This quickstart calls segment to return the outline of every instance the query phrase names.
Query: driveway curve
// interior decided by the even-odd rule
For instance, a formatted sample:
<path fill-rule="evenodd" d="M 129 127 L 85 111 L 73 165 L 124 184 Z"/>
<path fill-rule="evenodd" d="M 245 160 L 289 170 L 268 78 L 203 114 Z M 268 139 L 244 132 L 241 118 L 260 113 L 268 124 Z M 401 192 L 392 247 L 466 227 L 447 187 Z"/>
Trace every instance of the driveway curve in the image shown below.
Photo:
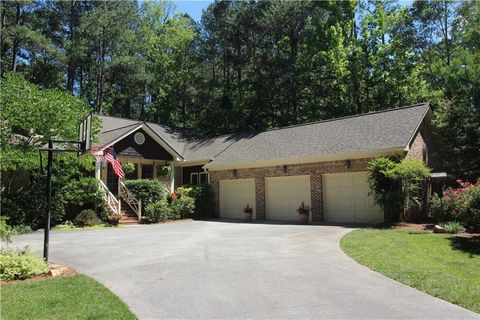
<path fill-rule="evenodd" d="M 352 229 L 346 227 L 319 225 L 293 225 L 266 223 L 256 224 L 237 223 L 225 221 L 188 221 L 182 222 L 109 229 L 70 231 L 55 231 L 51 233 L 50 261 L 73 267 L 77 270 L 98 280 L 123 299 L 140 319 L 283 319 L 287 318 L 298 319 L 480 319 L 479 315 L 401 284 L 358 264 L 345 255 L 339 248 L 339 239 Z M 20 247 L 27 245 L 40 252 L 42 245 L 42 232 L 13 237 L 13 245 Z"/>

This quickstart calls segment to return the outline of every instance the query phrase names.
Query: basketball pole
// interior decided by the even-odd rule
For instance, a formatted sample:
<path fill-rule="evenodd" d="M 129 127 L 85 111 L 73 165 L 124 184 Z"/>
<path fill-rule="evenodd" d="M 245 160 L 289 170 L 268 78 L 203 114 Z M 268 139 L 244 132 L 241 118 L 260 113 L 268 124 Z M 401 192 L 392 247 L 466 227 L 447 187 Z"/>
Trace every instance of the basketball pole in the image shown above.
<path fill-rule="evenodd" d="M 49 236 L 51 216 L 51 211 L 52 189 L 52 178 L 53 156 L 53 142 L 50 138 L 48 144 L 48 153 L 47 176 L 47 180 L 46 184 L 47 184 L 46 192 L 47 202 L 46 217 L 44 237 L 44 245 L 43 256 L 44 260 L 48 262 L 49 248 Z"/>
<path fill-rule="evenodd" d="M 44 240 L 43 257 L 46 262 L 48 262 L 49 254 L 49 236 L 51 224 L 51 217 L 52 195 L 52 186 L 53 164 L 53 156 L 54 152 L 74 152 L 78 154 L 84 151 L 85 147 L 85 143 L 81 141 L 57 140 L 48 139 L 48 148 L 44 149 L 40 149 L 40 151 L 48 151 L 47 171 L 46 190 L 46 195 L 47 203 L 45 221 Z M 60 143 L 75 144 L 78 146 L 73 149 L 55 149 L 53 143 Z"/>

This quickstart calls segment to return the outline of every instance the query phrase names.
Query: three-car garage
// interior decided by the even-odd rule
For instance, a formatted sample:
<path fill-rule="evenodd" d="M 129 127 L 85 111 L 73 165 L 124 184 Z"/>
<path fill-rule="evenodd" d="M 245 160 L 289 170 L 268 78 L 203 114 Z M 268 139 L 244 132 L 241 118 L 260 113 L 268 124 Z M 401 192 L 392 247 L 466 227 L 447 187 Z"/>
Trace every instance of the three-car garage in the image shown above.
<path fill-rule="evenodd" d="M 341 223 L 377 223 L 383 221 L 383 215 L 379 207 L 374 203 L 367 180 L 366 172 L 327 174 L 322 175 L 322 192 L 315 192 L 322 197 L 323 209 L 323 218 L 324 222 Z M 264 177 L 264 188 L 265 218 L 269 220 L 294 221 L 298 220 L 297 211 L 302 202 L 307 206 L 311 206 L 312 200 L 312 184 L 310 175 L 297 175 L 293 176 Z M 219 206 L 221 218 L 243 218 L 243 208 L 248 204 L 256 211 L 257 196 L 255 186 L 255 178 L 248 179 L 236 179 L 220 180 L 219 187 Z"/>

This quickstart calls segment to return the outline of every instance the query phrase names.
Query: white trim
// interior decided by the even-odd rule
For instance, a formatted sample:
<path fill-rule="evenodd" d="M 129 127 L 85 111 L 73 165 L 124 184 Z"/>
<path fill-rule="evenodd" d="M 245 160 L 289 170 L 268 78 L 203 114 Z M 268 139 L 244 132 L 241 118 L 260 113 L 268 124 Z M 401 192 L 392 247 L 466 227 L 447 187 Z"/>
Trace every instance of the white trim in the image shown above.
<path fill-rule="evenodd" d="M 339 160 L 370 158 L 381 156 L 396 154 L 402 154 L 404 151 L 404 147 L 398 147 L 396 148 L 391 148 L 380 150 L 375 150 L 363 152 L 355 152 L 308 157 L 290 158 L 292 159 L 268 160 L 251 162 L 220 164 L 216 166 L 214 162 L 206 164 L 203 168 L 212 171 L 218 171 L 234 169 L 241 169 L 256 168 L 277 166 L 286 165 L 304 164 L 331 161 L 341 161 Z"/>
<path fill-rule="evenodd" d="M 128 131 L 114 140 L 99 148 L 104 149 L 113 145 L 131 134 L 140 129 L 142 129 L 156 142 L 161 146 L 172 156 L 174 160 L 180 161 L 184 158 L 178 153 L 165 141 L 154 132 L 148 125 L 144 123 L 140 123 L 140 124 L 136 126 L 131 130 Z"/>
<path fill-rule="evenodd" d="M 193 172 L 195 173 L 190 173 L 190 179 L 189 184 L 194 185 L 198 185 L 199 183 L 199 176 L 198 172 Z M 192 181 L 194 180 L 192 178 L 195 176 L 197 176 L 197 183 L 194 184 Z"/>

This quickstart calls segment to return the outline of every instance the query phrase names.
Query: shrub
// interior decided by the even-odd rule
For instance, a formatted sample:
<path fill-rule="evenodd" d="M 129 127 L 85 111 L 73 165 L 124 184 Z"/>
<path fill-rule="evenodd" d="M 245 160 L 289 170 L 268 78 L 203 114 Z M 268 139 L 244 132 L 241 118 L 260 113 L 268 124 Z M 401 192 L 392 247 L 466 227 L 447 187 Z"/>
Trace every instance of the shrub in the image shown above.
<path fill-rule="evenodd" d="M 97 215 L 96 212 L 90 209 L 88 209 L 80 212 L 74 221 L 75 225 L 82 227 L 89 226 L 93 226 L 101 224 L 101 221 Z"/>
<path fill-rule="evenodd" d="M 452 221 L 441 225 L 446 231 L 447 232 L 452 234 L 456 234 L 463 230 L 463 226 L 458 222 L 454 221 Z"/>
<path fill-rule="evenodd" d="M 120 214 L 112 214 L 108 216 L 107 219 L 109 223 L 110 224 L 115 226 L 118 225 L 120 220 L 121 216 Z"/>
<path fill-rule="evenodd" d="M 136 198 L 142 201 L 142 207 L 146 208 L 145 207 L 149 204 L 158 201 L 166 196 L 166 189 L 163 183 L 157 180 L 147 179 L 142 179 L 138 180 L 126 180 L 125 183 L 126 187 L 134 194 Z"/>
<path fill-rule="evenodd" d="M 421 187 L 421 182 L 428 176 L 430 171 L 421 160 L 409 160 L 396 157 L 380 157 L 371 161 L 368 166 L 369 172 L 368 180 L 376 203 L 382 208 L 385 217 L 385 221 L 397 221 L 400 217 L 405 221 L 411 208 L 415 205 L 419 205 L 419 199 L 418 195 Z"/>
<path fill-rule="evenodd" d="M 195 200 L 195 205 L 194 216 L 207 216 L 212 213 L 212 208 L 213 206 L 212 201 L 211 190 L 209 185 L 203 184 L 205 185 L 192 185 L 176 188 L 178 189 L 174 192 L 178 195 L 176 196 L 181 198 L 183 194 L 187 195 Z"/>
<path fill-rule="evenodd" d="M 431 201 L 431 212 L 434 218 L 439 222 L 452 221 L 459 221 L 466 225 L 476 227 L 480 227 L 480 182 L 473 184 L 459 180 L 460 187 L 456 188 L 449 188 L 444 191 L 443 198 L 435 194 Z"/>
<path fill-rule="evenodd" d="M 10 227 L 11 233 L 11 235 L 19 235 L 31 232 L 32 230 L 30 226 L 26 225 L 18 225 Z"/>
<path fill-rule="evenodd" d="M 29 186 L 20 190 L 14 194 L 2 194 L 1 201 L 2 215 L 9 217 L 9 222 L 10 226 L 25 225 L 29 226 L 33 229 L 44 228 L 45 223 L 46 207 L 47 206 L 45 192 L 40 181 L 33 180 Z M 63 195 L 59 192 L 54 192 L 52 196 L 51 219 L 51 224 L 55 225 L 59 223 L 64 219 L 65 213 Z"/>
<path fill-rule="evenodd" d="M 7 280 L 26 279 L 47 272 L 47 263 L 42 259 L 31 254 L 28 249 L 20 251 L 15 251 L 2 249 L 0 252 L 0 278 L 3 280 Z"/>
<path fill-rule="evenodd" d="M 180 218 L 191 217 L 194 212 L 195 206 L 195 200 L 189 196 L 183 195 L 184 196 L 178 198 L 177 200 L 172 202 L 171 205 L 171 210 L 172 208 L 174 218 Z"/>
<path fill-rule="evenodd" d="M 10 239 L 11 233 L 11 232 L 10 228 L 7 223 L 8 217 L 3 216 L 1 217 L 0 218 L 0 239 L 8 243 L 12 241 Z"/>
<path fill-rule="evenodd" d="M 166 199 L 162 199 L 155 202 L 150 203 L 145 207 L 144 214 L 141 221 L 148 223 L 152 223 L 163 222 L 174 217 L 173 214 L 172 209 L 170 205 Z"/>
<path fill-rule="evenodd" d="M 70 180 L 61 190 L 66 209 L 66 219 L 69 220 L 74 219 L 82 210 L 91 209 L 96 211 L 99 216 L 105 219 L 108 214 L 104 204 L 104 191 L 99 188 L 99 184 L 97 179 L 90 177 L 82 177 L 77 180 Z"/>

